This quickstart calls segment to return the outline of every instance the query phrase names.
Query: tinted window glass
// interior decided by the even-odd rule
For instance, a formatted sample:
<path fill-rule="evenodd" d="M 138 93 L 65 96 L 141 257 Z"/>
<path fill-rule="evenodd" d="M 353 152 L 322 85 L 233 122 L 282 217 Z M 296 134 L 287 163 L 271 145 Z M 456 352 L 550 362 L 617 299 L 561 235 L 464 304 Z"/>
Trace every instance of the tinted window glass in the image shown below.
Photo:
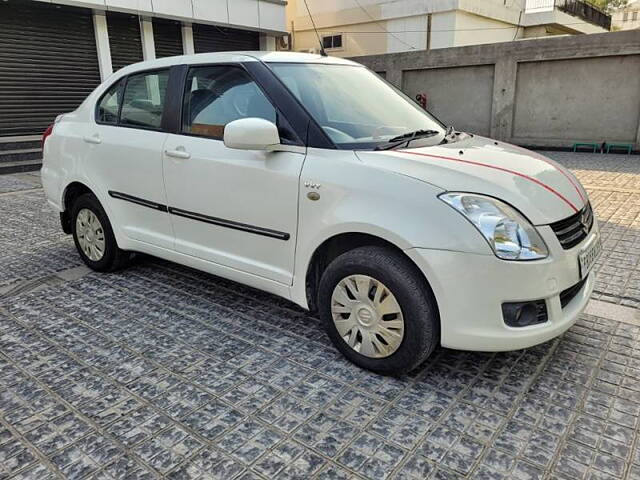
<path fill-rule="evenodd" d="M 242 118 L 262 118 L 277 124 L 277 115 L 275 109 L 262 91 L 246 72 L 239 68 L 225 66 L 195 67 L 189 73 L 184 101 L 183 116 L 183 132 L 222 140 L 226 124 Z"/>
<path fill-rule="evenodd" d="M 152 72 L 134 75 L 129 76 L 125 89 L 120 119 L 120 124 L 145 128 L 160 129 L 165 97 L 169 74 L 168 70 L 160 72 Z"/>
<path fill-rule="evenodd" d="M 117 124 L 121 95 L 123 81 L 120 81 L 110 88 L 103 96 L 99 104 L 97 114 L 97 121 L 101 123 L 112 124 Z"/>

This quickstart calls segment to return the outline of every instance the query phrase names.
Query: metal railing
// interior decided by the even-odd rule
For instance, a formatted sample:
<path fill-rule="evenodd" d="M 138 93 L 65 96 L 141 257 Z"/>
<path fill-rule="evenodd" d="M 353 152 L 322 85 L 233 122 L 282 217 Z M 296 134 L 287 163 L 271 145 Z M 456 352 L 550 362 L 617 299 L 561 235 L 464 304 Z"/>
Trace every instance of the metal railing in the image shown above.
<path fill-rule="evenodd" d="M 602 27 L 607 30 L 611 30 L 611 16 L 588 2 L 577 0 L 555 0 L 556 8 L 569 14 L 583 19 L 588 22 Z"/>
<path fill-rule="evenodd" d="M 611 16 L 605 12 L 586 1 L 578 0 L 526 0 L 525 7 L 525 13 L 535 13 L 547 11 L 551 11 L 557 9 L 576 17 L 580 18 L 585 21 L 602 27 L 607 30 L 611 30 Z"/>

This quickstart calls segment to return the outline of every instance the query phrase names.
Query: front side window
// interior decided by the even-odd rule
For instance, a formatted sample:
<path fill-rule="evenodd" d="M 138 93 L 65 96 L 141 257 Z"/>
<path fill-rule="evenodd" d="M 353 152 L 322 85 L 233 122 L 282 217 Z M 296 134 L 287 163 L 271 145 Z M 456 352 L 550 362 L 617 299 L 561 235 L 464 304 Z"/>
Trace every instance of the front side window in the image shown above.
<path fill-rule="evenodd" d="M 437 132 L 433 137 L 425 140 L 428 144 L 437 143 L 443 140 L 445 133 L 443 125 L 398 90 L 388 84 L 377 75 L 363 67 L 348 65 L 277 63 L 272 63 L 270 67 L 302 104 L 325 132 L 340 149 L 372 149 L 388 142 L 395 137 L 423 130 Z"/>
<path fill-rule="evenodd" d="M 169 77 L 169 70 L 163 71 L 148 72 L 129 76 L 127 80 L 123 97 L 120 118 L 120 125 L 152 129 L 160 129 L 161 125 L 167 85 Z"/>
<path fill-rule="evenodd" d="M 278 124 L 278 117 L 276 110 L 259 87 L 243 69 L 237 67 L 221 66 L 210 66 L 191 69 L 187 79 L 183 110 L 182 129 L 183 133 L 223 140 L 224 129 L 227 124 L 233 121 L 244 118 L 261 118 Z"/>
<path fill-rule="evenodd" d="M 97 111 L 97 117 L 96 119 L 98 123 L 114 125 L 118 123 L 118 117 L 122 91 L 123 81 L 119 81 L 114 85 L 104 94 L 99 103 Z"/>

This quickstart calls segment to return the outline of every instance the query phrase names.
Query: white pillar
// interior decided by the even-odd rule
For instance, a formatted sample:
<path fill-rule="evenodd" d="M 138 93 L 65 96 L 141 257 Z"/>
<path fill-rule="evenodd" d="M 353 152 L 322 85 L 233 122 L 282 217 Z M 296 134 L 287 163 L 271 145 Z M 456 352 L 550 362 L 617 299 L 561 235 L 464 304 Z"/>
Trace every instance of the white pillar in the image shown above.
<path fill-rule="evenodd" d="M 183 24 L 182 25 L 182 33 L 183 53 L 186 55 L 191 55 L 195 53 L 192 24 Z"/>
<path fill-rule="evenodd" d="M 106 16 L 104 12 L 100 11 L 93 11 L 93 22 L 100 75 L 102 81 L 106 80 L 113 72 L 107 24 Z"/>
<path fill-rule="evenodd" d="M 275 36 L 271 35 L 264 34 L 260 34 L 260 50 L 265 51 L 275 51 L 276 49 L 276 40 Z"/>
<path fill-rule="evenodd" d="M 156 57 L 154 36 L 153 29 L 153 24 L 151 20 L 140 17 L 140 24 L 141 34 L 143 53 L 143 58 L 145 61 L 150 60 L 154 60 Z"/>

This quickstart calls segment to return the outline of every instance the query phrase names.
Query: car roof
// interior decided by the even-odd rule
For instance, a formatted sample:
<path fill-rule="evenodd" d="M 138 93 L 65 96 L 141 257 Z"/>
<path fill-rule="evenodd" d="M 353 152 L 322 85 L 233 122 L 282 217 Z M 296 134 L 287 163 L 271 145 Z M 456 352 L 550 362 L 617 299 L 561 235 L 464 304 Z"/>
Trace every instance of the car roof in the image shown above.
<path fill-rule="evenodd" d="M 238 51 L 236 52 L 227 52 L 205 53 L 170 57 L 137 63 L 127 66 L 116 72 L 119 76 L 146 70 L 184 64 L 230 63 L 234 63 L 258 61 L 270 63 L 306 63 L 362 66 L 355 62 L 341 58 L 325 56 L 314 54 L 291 52 L 247 51 Z"/>

